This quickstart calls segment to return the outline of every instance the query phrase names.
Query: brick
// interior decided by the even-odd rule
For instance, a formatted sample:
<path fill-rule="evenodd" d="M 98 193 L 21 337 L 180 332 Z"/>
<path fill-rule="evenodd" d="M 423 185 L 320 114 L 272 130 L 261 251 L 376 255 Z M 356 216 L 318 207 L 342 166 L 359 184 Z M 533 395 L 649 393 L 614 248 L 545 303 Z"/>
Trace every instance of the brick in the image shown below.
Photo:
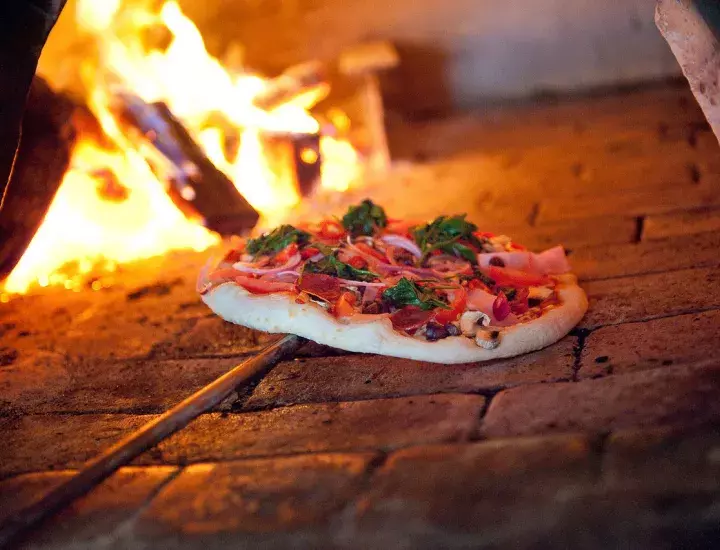
<path fill-rule="evenodd" d="M 701 423 L 720 419 L 720 366 L 713 363 L 706 365 L 671 367 L 572 383 L 561 383 L 518 387 L 503 391 L 493 398 L 481 428 L 481 433 L 488 437 L 502 437 L 560 432 L 606 432 L 611 430 L 660 425 L 677 425 Z"/>
<path fill-rule="evenodd" d="M 150 453 L 141 458 L 141 462 L 151 462 L 157 457 L 168 463 L 176 463 L 225 460 L 236 458 L 307 452 L 390 449 L 421 443 L 464 440 L 475 427 L 484 403 L 484 398 L 477 396 L 453 395 L 438 395 L 317 405 L 299 405 L 260 412 L 236 414 L 207 414 L 198 418 L 186 428 L 160 443 L 156 453 Z"/>
<path fill-rule="evenodd" d="M 603 197 L 592 195 L 563 199 L 550 200 L 542 204 L 538 219 L 539 223 L 572 219 L 622 214 L 628 216 L 636 216 L 667 213 L 676 210 L 720 205 L 720 199 L 716 189 L 698 186 L 694 187 L 678 186 L 663 189 L 651 190 L 628 191 Z"/>
<path fill-rule="evenodd" d="M 176 474 L 177 468 L 162 466 L 145 468 L 128 467 L 122 468 L 87 494 L 74 502 L 33 531 L 27 542 L 28 546 L 53 548 L 76 545 L 96 546 L 118 538 L 124 531 L 124 524 L 135 517 L 139 509 L 153 497 L 157 490 Z M 47 474 L 27 474 L 3 483 L 18 486 L 21 491 L 27 477 Z"/>
<path fill-rule="evenodd" d="M 545 511 L 557 495 L 592 483 L 595 475 L 591 446 L 582 436 L 564 435 L 549 437 L 490 441 L 466 445 L 421 446 L 394 453 L 372 481 L 369 493 L 359 504 L 359 527 L 364 532 L 397 532 L 431 536 L 440 533 L 457 536 L 480 535 L 487 541 L 493 540 L 505 531 L 529 527 L 535 523 L 548 521 Z M 421 542 L 421 547 L 432 547 Z"/>
<path fill-rule="evenodd" d="M 566 223 L 559 223 L 543 224 L 536 226 L 522 225 L 516 226 L 503 223 L 488 226 L 487 231 L 506 234 L 518 242 L 533 250 L 543 250 L 561 244 L 568 249 L 574 250 L 579 247 L 598 245 L 629 243 L 633 240 L 636 232 L 636 222 L 633 218 L 617 217 L 602 217 L 602 218 L 574 220 Z"/>
<path fill-rule="evenodd" d="M 160 357 L 194 357 L 240 355 L 246 355 L 257 351 L 265 345 L 278 338 L 279 336 L 261 332 L 225 321 L 219 317 L 213 315 L 212 317 L 197 319 L 189 329 L 178 336 L 160 342 L 153 348 L 153 356 Z"/>
<path fill-rule="evenodd" d="M 685 492 L 714 490 L 720 495 L 720 427 L 703 425 L 692 428 L 665 427 L 652 429 L 627 430 L 611 434 L 606 443 L 602 466 L 603 484 L 614 489 L 628 489 L 645 490 L 656 487 L 668 492 Z"/>
<path fill-rule="evenodd" d="M 366 470 L 373 454 L 317 454 L 312 455 L 241 461 L 216 464 L 200 464 L 188 466 L 171 484 L 167 486 L 141 515 L 136 528 L 135 536 L 152 542 L 155 547 L 162 547 L 163 538 L 181 535 L 190 536 L 237 534 L 239 538 L 225 539 L 227 545 L 232 539 L 232 546 L 239 544 L 243 536 L 314 529 L 326 530 L 330 518 L 358 493 Z M 245 543 L 250 543 L 253 539 L 249 536 Z"/>
<path fill-rule="evenodd" d="M 700 362 L 714 356 L 716 351 L 720 346 L 720 311 L 715 310 L 701 313 L 670 317 L 643 322 L 617 325 L 600 328 L 589 335 L 585 341 L 578 374 L 582 378 L 590 378 L 612 373 L 618 374 L 673 365 Z"/>
<path fill-rule="evenodd" d="M 428 363 L 370 355 L 353 355 L 290 361 L 279 364 L 259 384 L 244 406 L 249 409 L 298 403 L 353 400 L 395 396 L 457 392 L 464 393 L 493 390 L 522 384 L 566 380 L 572 378 L 574 337 L 567 337 L 558 343 L 541 351 L 510 359 L 477 364 L 449 365 Z"/>
<path fill-rule="evenodd" d="M 76 413 L 161 412 L 171 407 L 234 367 L 239 360 L 232 358 L 219 359 L 169 360 L 165 361 L 131 360 L 98 363 L 85 361 L 65 364 L 63 371 L 63 387 L 46 383 L 44 378 L 37 377 L 36 369 L 24 369 L 20 366 L 13 370 L 13 378 L 7 382 L 11 394 L 3 394 L 4 408 L 33 414 L 44 413 Z M 0 388 L 3 388 L 4 370 L 0 370 Z M 28 399 L 29 389 L 33 390 L 32 399 Z"/>
<path fill-rule="evenodd" d="M 54 469 L 78 468 L 85 462 L 133 430 L 152 419 L 152 416 L 110 415 L 58 415 L 32 416 L 0 418 L 0 432 L 3 436 L 4 444 L 0 449 L 0 478 L 21 473 Z"/>
<path fill-rule="evenodd" d="M 0 481 L 0 524 L 4 523 L 9 517 L 40 498 L 49 491 L 73 475 L 74 471 L 63 471 L 61 472 L 41 472 L 26 474 Z"/>
<path fill-rule="evenodd" d="M 579 326 L 585 328 L 593 328 L 598 326 L 644 320 L 720 308 L 720 275 L 715 268 L 701 268 L 623 278 L 618 278 L 588 282 L 582 285 L 588 295 L 590 305 L 588 311 Z"/>
<path fill-rule="evenodd" d="M 720 233 L 697 234 L 662 240 L 644 241 L 640 243 L 589 247 L 578 249 L 571 256 L 573 270 L 581 280 L 588 280 L 627 276 L 700 267 L 714 267 L 720 264 L 720 256 L 717 251 L 720 246 Z"/>
<path fill-rule="evenodd" d="M 647 216 L 644 224 L 643 239 L 655 239 L 683 235 L 689 235 L 706 232 L 717 232 L 720 228 L 720 208 L 704 208 L 706 209 L 686 210 L 664 214 Z"/>
<path fill-rule="evenodd" d="M 4 365 L 0 367 L 0 414 L 6 414 L 30 410 L 43 406 L 49 397 L 54 397 L 63 394 L 72 382 L 65 357 L 60 354 L 38 350 L 33 346 L 22 343 L 21 347 L 16 342 L 13 347 L 0 347 L 0 355 L 5 355 Z"/>

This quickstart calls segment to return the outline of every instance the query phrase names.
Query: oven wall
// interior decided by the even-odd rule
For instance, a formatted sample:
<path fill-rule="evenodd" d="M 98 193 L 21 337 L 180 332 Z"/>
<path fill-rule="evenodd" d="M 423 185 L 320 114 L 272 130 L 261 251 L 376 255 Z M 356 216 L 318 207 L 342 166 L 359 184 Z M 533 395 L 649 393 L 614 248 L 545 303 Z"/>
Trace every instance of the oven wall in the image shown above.
<path fill-rule="evenodd" d="M 672 54 L 653 23 L 655 0 L 217 0 L 211 1 L 181 0 L 181 4 L 202 29 L 214 37 L 215 47 L 221 48 L 230 41 L 243 42 L 249 63 L 274 72 L 296 61 L 314 57 L 331 58 L 353 42 L 368 39 L 392 39 L 401 47 L 405 65 L 396 103 L 414 111 L 431 111 L 449 107 L 471 107 L 491 99 L 523 96 L 543 90 L 572 90 L 601 85 L 633 82 L 681 74 Z"/>

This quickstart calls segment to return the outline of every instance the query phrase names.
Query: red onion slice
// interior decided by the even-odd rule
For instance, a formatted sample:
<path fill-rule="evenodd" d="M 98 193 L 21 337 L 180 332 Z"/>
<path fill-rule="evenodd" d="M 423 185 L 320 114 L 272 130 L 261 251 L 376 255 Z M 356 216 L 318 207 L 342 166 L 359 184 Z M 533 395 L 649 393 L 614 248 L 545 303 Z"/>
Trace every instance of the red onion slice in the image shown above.
<path fill-rule="evenodd" d="M 266 268 L 256 267 L 256 265 L 243 262 L 238 262 L 233 264 L 233 268 L 241 272 L 262 275 L 271 274 L 291 270 L 299 264 L 301 260 L 301 255 L 297 253 L 290 257 L 284 265 L 273 268 Z"/>
<path fill-rule="evenodd" d="M 374 287 L 378 288 L 380 287 L 387 286 L 386 283 L 380 282 L 367 282 L 350 280 L 346 279 L 338 278 L 338 281 L 344 285 L 353 286 L 357 286 Z"/>
<path fill-rule="evenodd" d="M 300 273 L 297 271 L 291 270 L 276 273 L 266 274 L 261 276 L 261 279 L 273 281 L 284 282 L 294 282 L 300 277 Z"/>
<path fill-rule="evenodd" d="M 415 242 L 409 239 L 398 235 L 386 235 L 381 237 L 381 240 L 387 244 L 401 248 L 402 248 L 411 253 L 418 258 L 422 257 L 422 252 Z"/>

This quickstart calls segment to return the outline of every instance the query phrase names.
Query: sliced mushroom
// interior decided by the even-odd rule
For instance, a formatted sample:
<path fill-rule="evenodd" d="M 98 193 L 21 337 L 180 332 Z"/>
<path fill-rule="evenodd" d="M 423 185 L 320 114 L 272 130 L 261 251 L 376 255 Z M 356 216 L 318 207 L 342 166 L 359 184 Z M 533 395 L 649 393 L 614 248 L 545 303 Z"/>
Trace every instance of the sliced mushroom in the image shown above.
<path fill-rule="evenodd" d="M 485 349 L 490 350 L 497 348 L 500 343 L 500 331 L 485 328 L 477 329 L 475 336 L 475 341 L 477 345 Z"/>
<path fill-rule="evenodd" d="M 489 316 L 482 312 L 476 311 L 465 311 L 460 318 L 460 329 L 465 336 L 474 336 L 479 326 L 487 326 L 490 322 Z"/>

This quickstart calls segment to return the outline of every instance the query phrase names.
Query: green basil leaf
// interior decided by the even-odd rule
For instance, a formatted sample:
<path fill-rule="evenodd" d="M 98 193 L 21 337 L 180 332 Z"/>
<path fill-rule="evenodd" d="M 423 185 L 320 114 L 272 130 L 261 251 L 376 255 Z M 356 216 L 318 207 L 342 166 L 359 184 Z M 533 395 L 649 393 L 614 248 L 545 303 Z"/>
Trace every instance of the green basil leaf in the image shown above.
<path fill-rule="evenodd" d="M 389 288 L 384 291 L 382 297 L 396 307 L 400 308 L 412 305 L 427 310 L 438 308 L 449 309 L 449 306 L 437 298 L 437 295 L 430 289 L 419 287 L 413 282 L 403 277 L 398 282 L 395 286 Z"/>
<path fill-rule="evenodd" d="M 246 248 L 248 253 L 257 256 L 279 252 L 292 243 L 296 243 L 300 246 L 306 244 L 310 241 L 311 235 L 304 231 L 298 229 L 291 225 L 281 225 L 269 233 L 266 233 L 254 239 L 249 240 Z"/>
<path fill-rule="evenodd" d="M 384 209 L 370 200 L 366 199 L 356 206 L 351 206 L 341 220 L 345 229 L 354 237 L 362 235 L 372 235 L 379 229 L 386 227 L 387 223 L 387 217 Z"/>

